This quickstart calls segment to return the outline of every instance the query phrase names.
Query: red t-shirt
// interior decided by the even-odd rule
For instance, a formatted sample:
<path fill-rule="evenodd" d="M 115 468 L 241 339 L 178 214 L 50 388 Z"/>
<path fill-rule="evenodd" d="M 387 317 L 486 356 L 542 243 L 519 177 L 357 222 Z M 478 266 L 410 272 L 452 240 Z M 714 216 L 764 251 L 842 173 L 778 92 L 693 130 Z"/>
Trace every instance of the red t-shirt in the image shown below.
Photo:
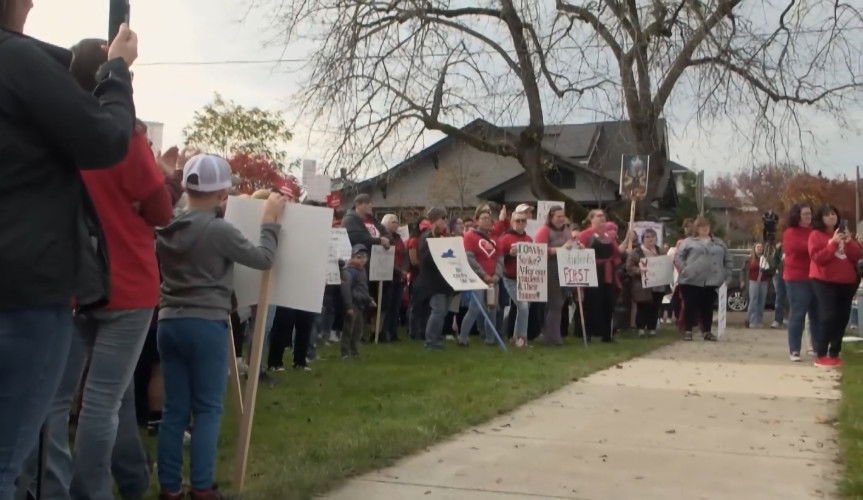
<path fill-rule="evenodd" d="M 154 228 L 147 224 L 134 205 L 147 199 L 163 188 L 165 181 L 164 175 L 158 167 L 145 135 L 137 129 L 130 142 L 128 154 L 122 162 L 110 169 L 82 171 L 84 181 L 97 212 L 106 238 L 111 274 L 111 296 L 107 309 L 131 309 L 155 307 L 159 300 L 159 276 L 155 250 Z"/>
<path fill-rule="evenodd" d="M 513 279 L 517 279 L 517 257 L 510 255 L 511 248 L 519 243 L 532 243 L 532 238 L 525 233 L 521 234 L 511 230 L 506 232 L 498 239 L 497 248 L 500 254 L 504 256 L 504 275 L 508 278 Z"/>
<path fill-rule="evenodd" d="M 783 279 L 787 281 L 805 280 L 809 279 L 810 264 L 810 258 L 808 245 L 809 239 L 812 229 L 803 227 L 790 227 L 784 231 L 782 239 L 782 247 L 784 258 L 784 262 Z"/>
<path fill-rule="evenodd" d="M 760 267 L 760 258 L 749 259 L 748 270 L 748 277 L 750 281 L 761 281 L 763 282 L 768 281 L 772 278 L 762 271 Z"/>
<path fill-rule="evenodd" d="M 470 230 L 464 234 L 463 238 L 465 250 L 473 253 L 476 260 L 486 274 L 490 276 L 495 275 L 497 261 L 499 256 L 494 240 L 484 236 L 476 230 Z"/>

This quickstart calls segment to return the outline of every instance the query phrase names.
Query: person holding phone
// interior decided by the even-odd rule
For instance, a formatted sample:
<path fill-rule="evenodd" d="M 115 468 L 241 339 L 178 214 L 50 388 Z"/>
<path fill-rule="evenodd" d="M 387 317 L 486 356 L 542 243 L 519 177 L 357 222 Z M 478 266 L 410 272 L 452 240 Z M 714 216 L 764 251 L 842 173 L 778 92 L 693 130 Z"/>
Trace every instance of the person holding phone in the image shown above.
<path fill-rule="evenodd" d="M 106 303 L 108 295 L 108 263 L 99 221 L 81 178 L 81 169 L 109 168 L 125 158 L 135 122 L 129 67 L 137 57 L 137 36 L 124 25 L 108 50 L 108 61 L 100 70 L 95 94 L 82 90 L 68 72 L 71 52 L 23 35 L 32 0 L 0 0 L 0 117 L 0 170 L 4 176 L 0 188 L 0 227 L 4 228 L 0 245 L 0 274 L 4 280 L 0 292 L 0 407 L 0 499 L 12 497 L 15 478 L 36 443 L 40 425 L 44 421 L 61 376 L 73 333 L 72 304 L 81 309 Z"/>
<path fill-rule="evenodd" d="M 847 230 L 847 221 L 840 222 L 839 212 L 833 205 L 825 204 L 817 210 L 813 219 L 813 231 L 809 234 L 808 247 L 811 260 L 809 272 L 822 329 L 815 346 L 816 356 L 815 365 L 823 367 L 842 366 L 842 361 L 839 355 L 844 334 L 850 315 L 851 304 L 859 282 L 856 268 L 856 264 L 861 255 L 861 248 L 852 234 Z"/>

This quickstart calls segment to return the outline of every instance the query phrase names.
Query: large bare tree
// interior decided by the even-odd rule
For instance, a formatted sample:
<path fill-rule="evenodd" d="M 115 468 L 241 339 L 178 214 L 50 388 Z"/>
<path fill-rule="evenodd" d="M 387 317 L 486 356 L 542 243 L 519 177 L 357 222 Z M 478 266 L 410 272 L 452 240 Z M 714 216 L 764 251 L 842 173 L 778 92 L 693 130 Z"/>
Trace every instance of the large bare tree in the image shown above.
<path fill-rule="evenodd" d="M 311 40 L 313 49 L 307 84 L 299 97 L 306 110 L 314 113 L 316 128 L 330 133 L 335 145 L 330 160 L 355 170 L 383 164 L 412 152 L 430 130 L 456 137 L 478 149 L 517 159 L 526 171 L 534 194 L 541 199 L 571 200 L 547 180 L 547 171 L 556 166 L 541 147 L 545 123 L 587 116 L 630 120 L 639 152 L 652 154 L 650 198 L 658 197 L 666 161 L 660 120 L 674 108 L 693 113 L 700 122 L 745 114 L 753 127 L 742 132 L 752 146 L 778 148 L 802 142 L 801 105 L 840 115 L 846 99 L 860 99 L 863 16 L 850 2 L 801 0 L 424 0 L 269 0 L 283 41 Z M 461 128 L 476 117 L 500 126 L 525 125 L 519 134 L 501 133 L 499 128 Z"/>

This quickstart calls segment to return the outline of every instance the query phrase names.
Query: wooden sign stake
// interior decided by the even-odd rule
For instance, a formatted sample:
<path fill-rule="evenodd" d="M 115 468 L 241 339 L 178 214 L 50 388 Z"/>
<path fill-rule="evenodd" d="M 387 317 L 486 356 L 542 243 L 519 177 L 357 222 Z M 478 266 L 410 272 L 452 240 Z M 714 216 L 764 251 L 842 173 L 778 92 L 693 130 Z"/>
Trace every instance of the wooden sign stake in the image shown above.
<path fill-rule="evenodd" d="M 382 298 L 383 282 L 378 280 L 379 287 L 378 285 L 377 310 L 376 320 L 375 339 L 375 344 L 379 343 L 379 339 L 381 328 Z"/>
<path fill-rule="evenodd" d="M 244 484 L 248 462 L 249 449 L 255 410 L 255 404 L 261 365 L 269 302 L 269 295 L 270 271 L 264 271 L 261 276 L 261 285 L 251 349 L 251 353 L 248 372 L 247 386 L 245 391 L 244 410 L 240 425 L 240 430 L 236 448 L 234 476 L 234 487 L 237 492 L 242 492 Z"/>
<path fill-rule="evenodd" d="M 234 334 L 231 322 L 229 320 L 228 325 L 229 361 L 228 359 L 229 371 L 229 376 L 230 390 L 235 400 L 238 416 L 242 418 L 244 411 L 241 383 L 237 363 L 237 354 L 233 337 Z"/>

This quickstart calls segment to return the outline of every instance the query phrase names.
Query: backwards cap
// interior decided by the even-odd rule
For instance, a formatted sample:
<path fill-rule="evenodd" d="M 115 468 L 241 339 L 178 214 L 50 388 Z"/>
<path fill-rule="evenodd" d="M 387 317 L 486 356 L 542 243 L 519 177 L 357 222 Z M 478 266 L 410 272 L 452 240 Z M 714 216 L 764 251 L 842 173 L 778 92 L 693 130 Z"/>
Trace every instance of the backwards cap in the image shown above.
<path fill-rule="evenodd" d="M 215 155 L 199 154 L 188 160 L 183 169 L 183 177 L 182 186 L 187 189 L 205 193 L 214 192 L 230 188 L 232 184 L 231 169 L 229 163 L 225 159 Z"/>

